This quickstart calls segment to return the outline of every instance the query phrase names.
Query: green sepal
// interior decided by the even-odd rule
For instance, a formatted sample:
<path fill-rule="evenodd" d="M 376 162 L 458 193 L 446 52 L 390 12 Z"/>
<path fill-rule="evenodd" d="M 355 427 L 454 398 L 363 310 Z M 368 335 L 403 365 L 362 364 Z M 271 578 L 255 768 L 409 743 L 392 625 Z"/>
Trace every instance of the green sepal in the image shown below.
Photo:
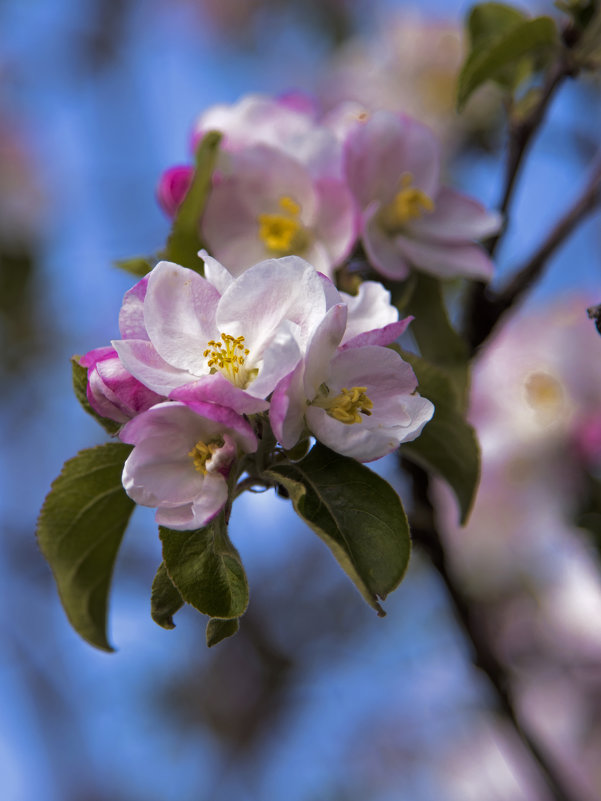
<path fill-rule="evenodd" d="M 377 599 L 384 599 L 402 580 L 408 565 L 411 547 L 408 523 L 402 504 L 396 492 L 386 481 L 356 460 L 336 454 L 318 442 L 301 462 L 279 464 L 264 473 L 267 477 L 283 485 L 289 494 L 296 512 L 327 545 L 366 601 L 381 617 L 385 614 Z"/>
<path fill-rule="evenodd" d="M 206 642 L 208 647 L 213 647 L 223 640 L 236 634 L 239 629 L 239 621 L 237 618 L 233 619 L 227 619 L 211 618 L 208 622 L 206 630 Z"/>
<path fill-rule="evenodd" d="M 169 577 L 164 562 L 162 562 L 158 569 L 152 584 L 151 597 L 151 616 L 155 623 L 166 629 L 172 629 L 176 627 L 173 621 L 173 615 L 183 606 L 184 602 L 180 593 Z"/>
<path fill-rule="evenodd" d="M 115 266 L 137 277 L 142 278 L 150 272 L 157 263 L 157 257 L 133 257 L 133 258 L 114 261 Z"/>
<path fill-rule="evenodd" d="M 449 484 L 457 499 L 460 510 L 460 519 L 462 526 L 466 523 L 474 501 L 480 477 L 480 449 L 475 431 L 456 406 L 454 389 L 448 375 L 438 367 L 413 354 L 399 349 L 401 356 L 412 365 L 418 380 L 418 390 L 421 395 L 431 400 L 435 407 L 434 416 L 426 425 L 417 439 L 401 445 L 401 454 L 439 475 Z"/>
<path fill-rule="evenodd" d="M 82 638 L 99 649 L 112 651 L 106 632 L 108 599 L 113 569 L 119 547 L 135 503 L 125 493 L 121 480 L 123 465 L 132 448 L 122 443 L 107 443 L 100 446 L 82 451 L 65 463 L 61 473 L 53 483 L 39 516 L 37 534 L 39 545 L 53 572 L 64 609 L 72 626 Z"/>
<path fill-rule="evenodd" d="M 238 553 L 228 537 L 226 524 L 222 513 L 204 528 L 193 531 L 178 531 L 160 527 L 159 532 L 163 547 L 163 559 L 170 579 L 179 592 L 183 600 L 210 617 L 229 619 L 241 617 L 248 605 L 248 586 L 246 576 Z"/>
<path fill-rule="evenodd" d="M 200 237 L 200 222 L 211 186 L 211 180 L 217 159 L 221 133 L 212 130 L 204 136 L 196 149 L 195 170 L 192 182 L 178 210 L 162 258 L 203 273 L 203 265 L 198 255 L 198 251 L 205 246 Z"/>
<path fill-rule="evenodd" d="M 84 410 L 90 415 L 111 435 L 115 434 L 122 425 L 117 422 L 100 416 L 91 406 L 87 397 L 87 369 L 80 364 L 80 356 L 75 355 L 71 358 L 73 387 L 75 395 Z"/>
<path fill-rule="evenodd" d="M 539 59 L 544 53 L 549 54 L 559 43 L 555 22 L 549 17 L 539 17 L 520 22 L 494 36 L 488 36 L 471 50 L 463 66 L 458 79 L 458 110 L 461 110 L 474 90 L 488 80 L 495 81 L 513 91 L 533 68 L 534 61 L 530 64 L 523 59 Z"/>
<path fill-rule="evenodd" d="M 461 411 L 465 408 L 469 389 L 469 351 L 466 341 L 453 327 L 449 319 L 444 298 L 442 282 L 437 278 L 418 272 L 414 280 L 412 293 L 403 311 L 415 316 L 410 328 L 424 359 L 440 368 L 449 376 L 452 388 L 451 394 L 455 401 L 456 408 Z"/>

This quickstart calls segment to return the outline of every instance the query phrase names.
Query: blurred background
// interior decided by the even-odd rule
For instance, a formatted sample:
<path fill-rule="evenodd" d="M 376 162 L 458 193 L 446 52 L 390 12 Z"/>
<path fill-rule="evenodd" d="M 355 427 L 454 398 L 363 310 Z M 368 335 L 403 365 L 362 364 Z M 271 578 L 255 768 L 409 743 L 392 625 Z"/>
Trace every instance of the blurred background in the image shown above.
<path fill-rule="evenodd" d="M 298 89 L 314 94 L 325 109 L 346 98 L 409 112 L 433 126 L 444 141 L 449 179 L 490 205 L 499 201 L 502 173 L 499 99 L 492 90 L 479 91 L 460 120 L 454 113 L 453 82 L 462 57 L 461 21 L 471 3 L 379 0 L 58 0 L 49 3 L 0 0 L 0 313 L 2 406 L 0 579 L 5 600 L 0 606 L 0 797 L 5 801 L 475 801 L 547 801 L 550 797 L 533 761 L 497 711 L 487 679 L 473 667 L 471 649 L 455 619 L 444 588 L 427 560 L 415 552 L 407 579 L 386 602 L 387 618 L 375 618 L 316 537 L 273 494 L 243 496 L 234 507 L 232 534 L 248 573 L 252 600 L 238 635 L 208 652 L 201 617 L 184 608 L 171 632 L 155 626 L 149 615 L 150 585 L 162 556 L 151 509 L 136 510 L 117 563 L 111 605 L 112 655 L 93 650 L 70 629 L 34 537 L 36 517 L 51 482 L 75 451 L 105 441 L 103 431 L 81 410 L 72 393 L 69 360 L 116 337 L 118 308 L 133 279 L 113 266 L 114 261 L 160 248 L 170 227 L 154 198 L 161 171 L 190 159 L 190 134 L 196 115 L 214 103 L 233 102 L 248 92 L 279 93 Z M 584 309 L 601 301 L 601 227 L 594 214 L 559 252 L 539 286 L 477 361 L 471 417 L 483 440 L 482 490 L 467 529 L 457 528 L 455 503 L 443 485 L 436 490 L 454 573 L 470 597 L 476 623 L 509 674 L 520 717 L 572 789 L 574 801 L 596 801 L 601 793 L 601 588 L 599 562 L 601 535 L 601 341 Z M 508 236 L 499 254 L 499 277 L 524 260 L 584 183 L 601 131 L 600 83 L 588 78 L 562 89 L 521 179 Z M 403 493 L 393 460 L 376 467 Z M 556 13 L 549 1 L 517 5 L 534 13 Z"/>

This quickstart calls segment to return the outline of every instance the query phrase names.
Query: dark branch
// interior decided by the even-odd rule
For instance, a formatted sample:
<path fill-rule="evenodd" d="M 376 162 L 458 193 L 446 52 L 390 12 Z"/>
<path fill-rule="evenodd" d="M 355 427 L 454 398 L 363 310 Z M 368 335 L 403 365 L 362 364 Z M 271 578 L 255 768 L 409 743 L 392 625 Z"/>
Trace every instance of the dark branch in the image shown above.
<path fill-rule="evenodd" d="M 519 719 L 510 694 L 510 677 L 506 669 L 497 658 L 487 639 L 475 621 L 472 602 L 466 597 L 449 569 L 443 544 L 439 534 L 432 505 L 429 498 L 429 479 L 425 470 L 405 460 L 403 466 L 412 478 L 414 507 L 411 517 L 411 528 L 413 540 L 427 555 L 444 583 L 453 607 L 456 618 L 472 647 L 474 665 L 486 675 L 494 692 L 499 712 L 510 722 L 525 748 L 537 764 L 554 801 L 577 801 L 563 778 L 557 773 L 553 764 L 525 729 Z"/>

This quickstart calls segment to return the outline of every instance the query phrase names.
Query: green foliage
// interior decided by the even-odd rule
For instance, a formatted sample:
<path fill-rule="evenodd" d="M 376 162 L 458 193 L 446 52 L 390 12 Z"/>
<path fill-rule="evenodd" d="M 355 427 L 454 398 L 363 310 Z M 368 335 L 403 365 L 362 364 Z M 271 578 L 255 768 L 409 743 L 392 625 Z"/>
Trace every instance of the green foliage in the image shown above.
<path fill-rule="evenodd" d="M 155 257 L 135 257 L 128 259 L 115 261 L 115 266 L 140 278 L 144 276 L 153 269 L 157 261 Z"/>
<path fill-rule="evenodd" d="M 221 134 L 217 132 L 208 132 L 197 147 L 194 177 L 174 220 L 165 251 L 162 255 L 163 258 L 202 273 L 202 263 L 197 254 L 204 244 L 201 240 L 199 231 L 200 221 L 211 186 L 211 180 L 217 158 Z"/>
<path fill-rule="evenodd" d="M 220 642 L 224 639 L 234 635 L 239 629 L 239 619 L 226 619 L 213 618 L 208 621 L 206 632 L 206 642 L 208 647 L 212 647 Z"/>
<path fill-rule="evenodd" d="M 119 443 L 109 443 L 82 451 L 66 463 L 47 496 L 39 517 L 37 535 L 41 550 L 51 567 L 65 611 L 74 629 L 91 644 L 106 651 L 113 650 L 107 639 L 106 630 L 108 598 L 114 562 L 134 504 L 122 487 L 121 478 L 124 462 L 131 450 L 130 446 Z"/>
<path fill-rule="evenodd" d="M 467 521 L 478 487 L 480 472 L 480 451 L 475 431 L 457 407 L 454 389 L 448 375 L 438 367 L 411 353 L 400 351 L 402 356 L 411 363 L 419 383 L 419 392 L 435 404 L 434 416 L 416 440 L 401 445 L 401 453 L 426 468 L 440 475 L 450 485 L 459 503 L 462 525 Z"/>
<path fill-rule="evenodd" d="M 497 2 L 489 2 L 477 5 L 470 11 L 467 21 L 467 27 L 471 49 L 479 48 L 516 27 L 529 19 L 525 13 L 511 5 Z"/>
<path fill-rule="evenodd" d="M 365 599 L 381 616 L 385 614 L 376 598 L 384 599 L 386 595 L 398 586 L 406 571 L 410 554 L 410 540 L 407 519 L 399 497 L 388 483 L 356 460 L 336 454 L 318 443 L 302 461 L 292 464 L 282 463 L 265 472 L 268 477 L 283 485 L 288 492 L 297 513 L 329 547 L 342 567 L 355 584 Z"/>
<path fill-rule="evenodd" d="M 164 561 L 159 567 L 152 584 L 151 597 L 151 617 L 158 625 L 166 629 L 172 629 L 176 627 L 173 621 L 173 615 L 182 607 L 184 602 L 178 590 L 169 577 Z"/>
<path fill-rule="evenodd" d="M 466 341 L 455 331 L 450 322 L 444 299 L 442 283 L 439 279 L 422 273 L 416 273 L 412 292 L 402 313 L 411 313 L 416 316 L 411 325 L 411 331 L 418 345 L 424 359 L 441 368 L 450 378 L 453 394 L 457 401 L 457 408 L 465 409 L 469 387 L 469 352 Z"/>
<path fill-rule="evenodd" d="M 529 76 L 542 56 L 548 55 L 559 45 L 555 22 L 549 16 L 526 20 L 521 12 L 499 3 L 486 3 L 477 6 L 473 9 L 468 20 L 471 48 L 460 73 L 458 81 L 458 109 L 461 110 L 474 90 L 487 81 L 492 80 L 513 92 L 522 81 Z"/>
<path fill-rule="evenodd" d="M 91 406 L 88 400 L 86 392 L 87 386 L 87 369 L 81 365 L 79 356 L 74 356 L 71 358 L 72 370 L 72 379 L 74 392 L 83 409 L 89 414 L 111 435 L 115 433 L 119 430 L 120 426 L 118 422 L 100 416 Z"/>
<path fill-rule="evenodd" d="M 203 528 L 193 531 L 175 531 L 160 526 L 159 532 L 163 547 L 163 559 L 169 578 L 180 594 L 183 600 L 210 617 L 228 619 L 239 618 L 244 612 L 248 604 L 248 588 L 246 576 L 238 553 L 229 539 L 223 513 Z"/>

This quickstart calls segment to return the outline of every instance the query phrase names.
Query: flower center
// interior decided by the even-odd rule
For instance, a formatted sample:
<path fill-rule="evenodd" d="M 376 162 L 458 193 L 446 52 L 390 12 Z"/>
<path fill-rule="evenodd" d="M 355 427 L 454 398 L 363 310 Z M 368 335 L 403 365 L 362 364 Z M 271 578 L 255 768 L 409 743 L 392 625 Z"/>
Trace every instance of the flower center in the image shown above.
<path fill-rule="evenodd" d="M 349 389 L 343 388 L 339 394 L 331 398 L 321 398 L 313 404 L 324 408 L 328 415 L 341 422 L 349 425 L 362 422 L 362 417 L 359 415 L 371 416 L 373 403 L 369 397 L 365 394 L 368 388 L 356 386 Z M 328 387 L 323 387 L 326 391 Z"/>
<path fill-rule="evenodd" d="M 434 211 L 435 205 L 432 199 L 424 192 L 413 185 L 413 177 L 411 173 L 404 173 L 401 178 L 401 188 L 392 201 L 382 211 L 382 221 L 385 229 L 393 232 L 399 230 L 407 223 L 420 218 L 425 213 L 430 213 Z"/>
<path fill-rule="evenodd" d="M 245 336 L 234 337 L 228 334 L 221 333 L 221 341 L 210 340 L 207 344 L 207 348 L 203 352 L 204 357 L 208 357 L 208 366 L 212 374 L 219 369 L 231 383 L 241 387 L 246 386 L 252 371 L 248 371 L 244 366 L 250 350 L 244 344 Z"/>
<path fill-rule="evenodd" d="M 208 471 L 206 465 L 211 460 L 215 453 L 223 447 L 224 443 L 223 438 L 206 443 L 200 440 L 195 445 L 188 455 L 192 460 L 194 465 L 195 470 L 204 476 Z"/>
<path fill-rule="evenodd" d="M 560 382 L 550 374 L 544 371 L 537 371 L 529 374 L 524 383 L 526 398 L 527 402 L 537 415 L 539 421 L 545 424 L 550 423 L 558 418 L 564 404 L 564 394 Z"/>
<path fill-rule="evenodd" d="M 304 250 L 307 244 L 307 232 L 299 218 L 301 206 L 288 196 L 282 196 L 278 203 L 283 213 L 269 214 L 261 214 L 258 218 L 260 238 L 268 250 L 279 256 L 287 255 Z"/>

